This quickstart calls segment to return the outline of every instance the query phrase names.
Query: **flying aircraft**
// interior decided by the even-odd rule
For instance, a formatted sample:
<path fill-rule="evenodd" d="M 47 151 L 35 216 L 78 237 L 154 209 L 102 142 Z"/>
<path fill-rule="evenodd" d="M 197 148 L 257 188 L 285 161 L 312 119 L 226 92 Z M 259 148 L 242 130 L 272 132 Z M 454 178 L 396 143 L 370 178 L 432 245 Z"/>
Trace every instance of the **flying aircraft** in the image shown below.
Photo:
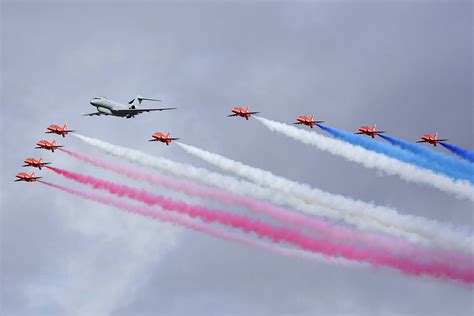
<path fill-rule="evenodd" d="M 178 138 L 170 138 L 170 133 L 167 133 L 166 135 L 162 133 L 156 133 L 152 135 L 153 139 L 148 140 L 151 141 L 158 141 L 164 143 L 166 143 L 166 145 L 169 145 L 172 141 L 180 139 Z"/>
<path fill-rule="evenodd" d="M 17 180 L 16 178 L 15 182 L 21 181 L 30 182 L 36 182 L 38 178 L 39 179 L 43 177 L 36 177 L 33 171 L 31 174 L 25 173 L 18 173 L 16 176 Z"/>
<path fill-rule="evenodd" d="M 376 135 L 379 134 L 385 133 L 385 131 L 377 131 L 376 128 L 376 124 L 374 123 L 372 127 L 367 126 L 363 126 L 358 129 L 358 132 L 354 133 L 356 134 L 362 134 L 375 138 Z"/>
<path fill-rule="evenodd" d="M 62 127 L 58 125 L 50 125 L 47 129 L 46 133 L 52 133 L 63 136 L 64 138 L 68 133 L 73 132 L 75 131 L 73 130 L 67 130 L 67 123 L 65 123 Z"/>
<path fill-rule="evenodd" d="M 65 146 L 63 146 L 57 145 L 55 140 L 52 141 L 52 142 L 44 140 L 40 140 L 36 145 L 38 146 L 34 148 L 37 149 L 41 149 L 52 150 L 50 151 L 54 152 L 54 150 L 60 148 Z"/>
<path fill-rule="evenodd" d="M 28 159 L 24 160 L 25 165 L 21 166 L 24 167 L 32 167 L 39 168 L 40 170 L 46 165 L 52 164 L 48 162 L 43 162 L 43 158 L 38 159 L 40 160 L 33 158 L 26 158 Z"/>
<path fill-rule="evenodd" d="M 428 134 L 422 136 L 420 141 L 417 141 L 417 143 L 428 143 L 433 145 L 436 147 L 438 143 L 443 142 L 449 140 L 447 139 L 438 139 L 438 132 L 437 132 L 433 135 Z"/>
<path fill-rule="evenodd" d="M 230 110 L 234 113 L 230 115 L 228 115 L 228 117 L 232 117 L 239 116 L 244 118 L 247 120 L 254 114 L 261 113 L 259 112 L 251 112 L 249 109 L 249 107 L 245 108 L 241 107 L 235 107 Z"/>
<path fill-rule="evenodd" d="M 302 124 L 310 127 L 311 128 L 312 128 L 317 124 L 325 122 L 323 121 L 318 121 L 314 119 L 314 113 L 311 117 L 307 116 L 300 116 L 297 118 L 297 122 L 293 123 L 294 124 Z"/>
<path fill-rule="evenodd" d="M 122 117 L 128 118 L 132 118 L 137 115 L 144 112 L 159 111 L 177 109 L 173 107 L 169 108 L 141 108 L 137 107 L 142 104 L 140 103 L 145 100 L 152 101 L 162 101 L 155 99 L 149 98 L 145 98 L 139 95 L 132 100 L 127 105 L 114 101 L 108 99 L 104 97 L 96 97 L 91 100 L 90 104 L 96 108 L 98 112 L 84 114 L 84 116 L 95 116 L 106 115 Z"/>

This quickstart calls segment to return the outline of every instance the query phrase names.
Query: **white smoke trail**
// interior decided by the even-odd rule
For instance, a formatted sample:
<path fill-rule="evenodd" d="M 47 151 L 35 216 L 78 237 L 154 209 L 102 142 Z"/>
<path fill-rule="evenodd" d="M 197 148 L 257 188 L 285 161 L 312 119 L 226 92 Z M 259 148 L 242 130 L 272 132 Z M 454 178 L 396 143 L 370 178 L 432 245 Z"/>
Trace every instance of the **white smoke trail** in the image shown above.
<path fill-rule="evenodd" d="M 447 239 L 443 243 L 437 243 L 438 246 L 443 246 L 449 249 L 457 244 L 457 249 L 462 249 L 469 252 L 473 252 L 473 238 L 467 234 L 456 233 L 451 229 L 440 224 L 417 216 L 400 214 L 394 209 L 375 205 L 358 200 L 354 200 L 340 195 L 333 194 L 293 181 L 275 175 L 269 172 L 237 162 L 217 154 L 211 153 L 198 148 L 180 143 L 176 143 L 187 152 L 226 171 L 230 172 L 247 179 L 257 184 L 282 192 L 286 196 L 293 196 L 309 204 L 315 205 L 319 204 L 337 212 L 339 216 L 361 228 L 368 228 L 375 223 L 383 227 L 393 227 L 403 231 L 413 233 L 432 241 L 439 239 Z"/>
<path fill-rule="evenodd" d="M 439 223 L 418 217 L 405 215 L 405 221 L 412 221 L 418 224 L 411 230 L 404 230 L 397 226 L 398 222 L 390 222 L 388 226 L 370 218 L 364 218 L 356 212 L 337 211 L 320 206 L 287 194 L 260 186 L 250 182 L 189 165 L 175 162 L 161 157 L 157 157 L 132 149 L 115 145 L 96 139 L 76 134 L 71 134 L 84 142 L 112 155 L 123 158 L 135 163 L 150 167 L 179 176 L 224 189 L 240 196 L 248 196 L 269 201 L 278 205 L 285 205 L 298 210 L 315 215 L 322 216 L 338 220 L 342 220 L 355 225 L 362 229 L 368 229 L 374 231 L 378 231 L 395 236 L 401 237 L 414 242 L 420 243 L 426 246 L 437 246 L 450 250 L 454 249 L 472 252 L 472 240 L 462 234 L 455 232 Z M 364 203 L 377 211 L 377 207 Z M 347 208 L 350 208 L 350 202 L 347 200 Z"/>
<path fill-rule="evenodd" d="M 404 180 L 409 182 L 420 183 L 430 186 L 447 193 L 453 194 L 461 198 L 466 198 L 474 201 L 474 187 L 468 181 L 462 180 L 454 180 L 444 175 L 438 174 L 430 170 L 424 169 L 398 160 L 343 141 L 293 127 L 289 125 L 259 117 L 254 117 L 270 130 L 278 132 L 303 143 L 315 146 L 322 150 L 342 157 L 350 161 L 359 163 L 368 168 L 381 170 L 390 175 L 397 175 Z"/>

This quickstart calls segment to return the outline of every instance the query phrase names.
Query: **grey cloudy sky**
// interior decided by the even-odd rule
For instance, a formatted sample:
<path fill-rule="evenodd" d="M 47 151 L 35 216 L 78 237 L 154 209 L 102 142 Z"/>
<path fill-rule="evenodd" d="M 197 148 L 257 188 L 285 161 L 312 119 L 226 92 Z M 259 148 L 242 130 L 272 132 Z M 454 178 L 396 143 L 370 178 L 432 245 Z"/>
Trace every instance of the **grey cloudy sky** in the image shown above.
<path fill-rule="evenodd" d="M 271 254 L 141 218 L 71 196 L 38 184 L 28 185 L 11 181 L 25 157 L 41 154 L 31 149 L 49 124 L 65 122 L 83 134 L 196 165 L 204 165 L 173 146 L 161 146 L 145 142 L 154 131 L 169 131 L 187 143 L 331 192 L 398 208 L 405 212 L 473 229 L 472 204 L 423 186 L 406 183 L 395 177 L 385 176 L 270 132 L 257 122 L 225 118 L 232 105 L 249 105 L 267 118 L 291 123 L 300 114 L 315 114 L 333 126 L 349 130 L 375 122 L 393 135 L 412 140 L 435 129 L 458 145 L 473 149 L 473 118 L 472 1 L 439 1 L 175 2 L 3 1 L 1 8 L 1 126 L 2 130 L 1 163 L 1 313 L 7 315 L 275 315 L 400 315 L 469 315 L 474 312 L 473 287 L 423 278 L 408 277 L 387 269 L 353 270 Z M 84 117 L 80 114 L 94 111 L 88 101 L 99 94 L 125 102 L 137 94 L 164 99 L 164 105 L 180 107 L 177 111 L 146 114 L 130 120 L 107 117 Z M 76 162 L 60 153 L 40 153 L 57 166 L 127 182 L 127 180 Z M 101 155 L 72 138 L 59 141 L 74 150 Z M 55 183 L 68 183 L 47 171 L 40 174 Z"/>

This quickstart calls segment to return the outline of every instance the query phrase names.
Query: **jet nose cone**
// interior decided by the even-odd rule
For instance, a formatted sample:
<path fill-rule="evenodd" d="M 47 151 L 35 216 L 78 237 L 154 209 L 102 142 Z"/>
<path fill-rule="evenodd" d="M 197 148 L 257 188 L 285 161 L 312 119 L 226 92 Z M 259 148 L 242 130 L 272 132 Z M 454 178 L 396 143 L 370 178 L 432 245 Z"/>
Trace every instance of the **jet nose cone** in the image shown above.
<path fill-rule="evenodd" d="M 98 104 L 97 100 L 91 100 L 90 103 L 92 106 L 97 106 Z"/>

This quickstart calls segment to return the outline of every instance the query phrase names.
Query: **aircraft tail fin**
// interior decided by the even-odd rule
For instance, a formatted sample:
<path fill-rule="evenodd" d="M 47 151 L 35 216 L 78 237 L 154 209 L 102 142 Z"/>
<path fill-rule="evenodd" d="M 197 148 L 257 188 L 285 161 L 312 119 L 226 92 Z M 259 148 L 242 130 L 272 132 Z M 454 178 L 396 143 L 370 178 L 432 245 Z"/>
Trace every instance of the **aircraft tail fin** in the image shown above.
<path fill-rule="evenodd" d="M 438 133 L 436 130 L 434 137 L 436 140 L 438 137 Z"/>
<path fill-rule="evenodd" d="M 146 100 L 149 101 L 154 101 L 161 102 L 161 100 L 152 98 L 146 98 L 140 95 L 137 95 L 135 98 L 128 102 L 128 104 L 132 105 L 129 107 L 133 109 L 142 103 L 142 101 Z"/>

